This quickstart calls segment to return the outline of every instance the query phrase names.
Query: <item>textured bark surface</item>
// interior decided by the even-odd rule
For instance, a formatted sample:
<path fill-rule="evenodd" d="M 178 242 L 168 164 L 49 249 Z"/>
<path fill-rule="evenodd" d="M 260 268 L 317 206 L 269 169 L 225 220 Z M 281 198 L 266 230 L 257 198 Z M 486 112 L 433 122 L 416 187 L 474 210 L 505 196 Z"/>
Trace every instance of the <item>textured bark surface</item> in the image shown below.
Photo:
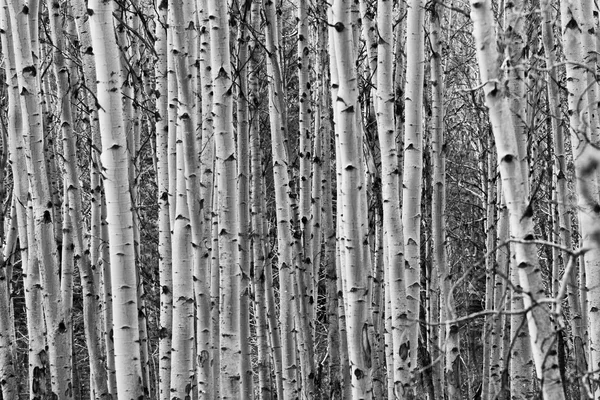
<path fill-rule="evenodd" d="M 123 107 L 118 89 L 122 83 L 118 49 L 113 28 L 113 18 L 114 6 L 112 2 L 98 1 L 90 1 L 88 5 L 90 17 L 90 26 L 97 70 L 98 90 L 97 102 L 102 140 L 102 150 L 101 161 L 103 169 L 107 216 L 113 302 L 113 312 L 115 355 L 115 366 L 117 381 L 117 393 L 119 397 L 136 398 L 144 395 L 148 389 L 142 386 L 142 371 L 139 338 L 137 295 L 137 273 L 135 263 L 132 204 L 132 199 L 129 187 L 129 165 L 130 161 L 125 132 Z"/>
<path fill-rule="evenodd" d="M 528 311 L 527 319 L 533 357 L 538 378 L 541 382 L 544 399 L 564 399 L 564 391 L 557 363 L 554 336 L 554 327 L 545 306 L 536 304 L 538 299 L 545 297 L 544 288 L 535 245 L 532 241 L 535 237 L 533 230 L 533 211 L 529 202 L 527 171 L 523 169 L 518 147 L 519 141 L 506 95 L 500 83 L 500 78 L 493 17 L 490 1 L 471 0 L 471 16 L 474 26 L 473 34 L 477 48 L 477 56 L 486 103 L 497 147 L 498 159 L 503 191 L 509 212 L 511 236 L 519 241 L 515 243 L 516 266 L 518 269 L 519 281 L 524 291 L 523 304 Z"/>

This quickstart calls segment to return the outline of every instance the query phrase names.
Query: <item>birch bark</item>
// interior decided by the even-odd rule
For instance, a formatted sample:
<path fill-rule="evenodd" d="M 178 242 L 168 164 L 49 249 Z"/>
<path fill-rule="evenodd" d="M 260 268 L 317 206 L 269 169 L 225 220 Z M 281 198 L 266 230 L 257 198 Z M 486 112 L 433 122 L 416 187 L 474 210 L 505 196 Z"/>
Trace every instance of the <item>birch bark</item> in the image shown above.
<path fill-rule="evenodd" d="M 111 282 L 112 286 L 115 357 L 118 397 L 137 398 L 143 395 L 147 389 L 142 386 L 142 371 L 139 339 L 136 268 L 135 263 L 132 206 L 132 199 L 129 187 L 129 157 L 125 133 L 123 109 L 119 88 L 122 82 L 118 50 L 113 25 L 114 2 L 105 0 L 91 0 L 88 4 L 88 14 L 90 14 L 90 27 L 97 69 L 98 92 L 97 99 L 103 151 L 101 156 L 106 194 L 107 217 L 110 248 Z"/>
<path fill-rule="evenodd" d="M 533 211 L 528 201 L 529 194 L 527 190 L 527 171 L 523 171 L 519 156 L 518 143 L 513 121 L 506 95 L 499 80 L 498 57 L 491 4 L 488 0 L 471 0 L 471 15 L 474 25 L 473 34 L 478 51 L 477 55 L 486 104 L 489 110 L 491 122 L 498 150 L 498 157 L 503 189 L 510 217 L 511 236 L 519 240 L 515 245 L 520 284 L 525 292 L 524 305 L 528 309 L 527 318 L 537 376 L 541 380 L 544 399 L 564 399 L 563 387 L 556 360 L 556 352 L 553 348 L 553 326 L 543 306 L 534 304 L 545 295 L 535 245 L 529 242 L 534 239 L 533 226 Z"/>

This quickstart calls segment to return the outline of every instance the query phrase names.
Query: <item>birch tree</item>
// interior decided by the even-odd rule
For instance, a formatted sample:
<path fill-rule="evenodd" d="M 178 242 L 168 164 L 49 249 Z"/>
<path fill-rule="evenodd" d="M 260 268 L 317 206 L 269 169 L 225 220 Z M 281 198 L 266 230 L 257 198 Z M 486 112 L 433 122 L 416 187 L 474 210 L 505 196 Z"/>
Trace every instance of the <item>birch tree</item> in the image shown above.
<path fill-rule="evenodd" d="M 232 126 L 233 100 L 230 87 L 233 81 L 230 59 L 229 40 L 229 27 L 226 3 L 216 4 L 208 2 L 208 13 L 210 21 L 211 64 L 214 98 L 213 105 L 217 186 L 219 202 L 218 206 L 219 266 L 221 270 L 220 323 L 221 372 L 220 381 L 220 394 L 223 399 L 240 399 L 240 341 L 239 322 L 240 304 L 239 300 L 240 272 L 237 265 L 238 255 L 238 245 L 237 241 L 239 225 L 238 200 L 236 181 L 237 170 L 234 138 Z"/>
<path fill-rule="evenodd" d="M 25 155 L 35 222 L 33 226 L 37 239 L 36 248 L 40 261 L 40 274 L 43 291 L 44 312 L 47 331 L 47 341 L 52 388 L 55 395 L 64 394 L 65 398 L 72 398 L 72 369 L 70 363 L 71 347 L 68 338 L 63 307 L 60 294 L 60 281 L 54 224 L 55 210 L 48 175 L 44 146 L 40 90 L 40 82 L 37 75 L 39 67 L 37 60 L 40 47 L 36 47 L 38 31 L 37 13 L 39 9 L 38 1 L 31 1 L 28 6 L 23 2 L 8 2 L 10 24 L 13 29 L 13 45 L 22 113 L 24 124 Z"/>
<path fill-rule="evenodd" d="M 423 145 L 422 109 L 423 105 L 424 53 L 424 2 L 420 0 L 411 0 L 407 5 L 407 33 L 406 52 L 408 60 L 406 70 L 404 154 L 403 179 L 402 220 L 404 228 L 404 249 L 406 262 L 405 279 L 407 302 L 407 319 L 411 322 L 408 330 L 409 350 L 410 367 L 413 372 L 417 366 L 417 355 L 419 326 L 416 322 L 419 318 L 420 278 L 420 256 L 421 192 Z"/>
<path fill-rule="evenodd" d="M 520 284 L 525 292 L 524 303 L 528 313 L 528 324 L 537 376 L 541 380 L 544 399 L 564 399 L 564 394 L 561 378 L 554 358 L 556 353 L 552 348 L 554 341 L 552 340 L 553 328 L 543 306 L 535 305 L 538 299 L 543 298 L 544 293 L 534 241 L 531 203 L 528 203 L 527 172 L 523 170 L 518 151 L 518 141 L 508 103 L 505 93 L 501 87 L 497 52 L 495 42 L 494 23 L 490 1 L 473 0 L 471 4 L 471 16 L 474 26 L 473 34 L 478 51 L 477 56 L 486 103 L 498 151 L 498 159 L 502 182 L 503 191 L 510 217 L 511 236 L 518 240 L 515 245 Z"/>
<path fill-rule="evenodd" d="M 332 39 L 336 59 L 331 59 L 331 67 L 336 69 L 339 80 L 339 84 L 334 112 L 336 116 L 336 134 L 339 138 L 338 150 L 341 176 L 338 182 L 338 191 L 341 196 L 338 200 L 343 213 L 341 223 L 344 248 L 341 252 L 343 259 L 342 269 L 344 269 L 343 286 L 344 297 L 347 304 L 347 313 L 346 317 L 349 359 L 352 380 L 350 384 L 352 389 L 352 397 L 359 399 L 372 397 L 371 370 L 371 348 L 367 322 L 368 302 L 368 274 L 371 268 L 368 262 L 370 258 L 364 256 L 368 248 L 365 243 L 367 239 L 366 228 L 367 209 L 361 208 L 367 204 L 362 197 L 366 196 L 366 186 L 363 173 L 364 169 L 360 164 L 362 157 L 360 153 L 362 141 L 361 132 L 356 126 L 356 120 L 358 93 L 356 72 L 354 68 L 355 44 L 352 28 L 351 4 L 343 0 L 336 0 L 332 6 L 332 24 L 334 28 Z"/>
<path fill-rule="evenodd" d="M 114 2 L 101 0 L 93 0 L 88 3 L 88 11 L 97 70 L 98 90 L 97 94 L 99 119 L 102 141 L 102 153 L 101 157 L 106 195 L 107 217 L 110 248 L 111 282 L 113 290 L 113 304 L 115 359 L 118 397 L 138 398 L 143 395 L 147 389 L 142 387 L 142 369 L 140 359 L 137 295 L 137 284 L 134 247 L 132 207 L 129 186 L 129 156 L 124 128 L 123 108 L 119 90 L 122 81 L 118 50 L 113 25 Z"/>

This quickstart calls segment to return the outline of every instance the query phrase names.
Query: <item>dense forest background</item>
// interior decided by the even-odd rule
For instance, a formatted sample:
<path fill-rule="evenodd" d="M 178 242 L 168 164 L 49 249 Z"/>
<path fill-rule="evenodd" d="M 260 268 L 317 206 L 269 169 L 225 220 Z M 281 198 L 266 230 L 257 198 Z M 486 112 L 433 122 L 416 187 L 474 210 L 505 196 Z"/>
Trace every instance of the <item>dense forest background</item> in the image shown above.
<path fill-rule="evenodd" d="M 441 399 L 600 399 L 600 183 L 598 55 L 600 47 L 598 2 L 569 0 L 278 0 L 217 2 L 212 0 L 0 0 L 0 238 L 0 399 Z"/>

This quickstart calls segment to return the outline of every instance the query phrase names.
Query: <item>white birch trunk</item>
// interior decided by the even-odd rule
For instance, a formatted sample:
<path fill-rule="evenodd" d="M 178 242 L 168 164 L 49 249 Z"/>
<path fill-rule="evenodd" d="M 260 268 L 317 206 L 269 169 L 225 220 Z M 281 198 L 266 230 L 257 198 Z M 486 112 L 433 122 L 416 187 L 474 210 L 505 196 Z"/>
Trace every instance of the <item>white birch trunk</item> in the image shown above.
<path fill-rule="evenodd" d="M 274 3 L 267 0 L 263 2 L 266 20 L 265 35 L 267 58 L 267 73 L 270 78 L 269 83 L 269 116 L 271 133 L 273 173 L 274 179 L 277 228 L 277 243 L 280 289 L 280 323 L 282 358 L 282 372 L 283 398 L 294 398 L 298 396 L 296 371 L 297 367 L 294 325 L 294 315 L 293 295 L 294 291 L 293 274 L 294 263 L 292 254 L 293 240 L 291 223 L 293 219 L 290 205 L 291 201 L 289 184 L 290 180 L 288 172 L 287 127 L 284 112 L 285 107 L 283 98 L 284 92 L 278 55 L 279 49 L 279 35 L 277 27 L 278 21 Z"/>
<path fill-rule="evenodd" d="M 170 400 L 171 356 L 172 316 L 172 257 L 169 208 L 170 201 L 169 192 L 168 143 L 167 70 L 167 24 L 167 10 L 166 3 L 161 0 L 157 0 L 158 20 L 156 24 L 156 37 L 155 50 L 157 54 L 155 67 L 156 119 L 156 161 L 159 213 L 158 218 L 159 250 L 160 314 L 159 321 L 160 325 L 159 336 L 159 378 L 158 395 L 160 400 Z"/>
<path fill-rule="evenodd" d="M 200 47 L 198 60 L 200 73 L 202 106 L 201 111 L 202 135 L 200 159 L 200 196 L 201 200 L 200 211 L 202 225 L 200 249 L 202 253 L 199 261 L 195 266 L 195 287 L 197 318 L 196 339 L 197 353 L 197 375 L 199 398 L 211 400 L 216 395 L 214 381 L 219 378 L 213 374 L 210 362 L 211 347 L 215 345 L 211 340 L 211 306 L 210 281 L 211 275 L 212 223 L 214 177 L 214 151 L 213 118 L 212 114 L 213 100 L 210 52 L 209 23 L 206 0 L 198 0 L 197 5 L 200 37 L 199 35 Z"/>
<path fill-rule="evenodd" d="M 347 305 L 347 313 L 346 318 L 349 359 L 351 378 L 352 397 L 356 399 L 370 399 L 372 395 L 371 368 L 371 347 L 368 332 L 368 308 L 369 304 L 368 279 L 371 270 L 369 257 L 364 257 L 369 248 L 365 243 L 367 239 L 367 210 L 362 208 L 366 205 L 365 197 L 366 184 L 361 163 L 362 141 L 361 131 L 356 127 L 356 115 L 358 104 L 357 74 L 354 68 L 355 46 L 352 28 L 351 3 L 343 0 L 336 0 L 332 7 L 332 20 L 334 28 L 332 40 L 335 53 L 335 60 L 331 60 L 332 68 L 336 68 L 339 80 L 339 85 L 334 112 L 337 116 L 336 125 L 336 133 L 339 137 L 338 151 L 340 163 L 341 178 L 338 182 L 338 189 L 342 196 L 338 200 L 338 206 L 342 211 L 341 227 L 343 232 L 343 245 L 344 295 Z"/>
<path fill-rule="evenodd" d="M 215 4 L 209 1 L 208 8 L 210 23 L 211 62 L 214 100 L 213 108 L 216 164 L 216 178 L 219 202 L 217 210 L 218 218 L 220 285 L 221 289 L 220 300 L 220 346 L 221 355 L 220 394 L 222 399 L 240 399 L 240 367 L 241 357 L 239 323 L 240 303 L 239 294 L 241 274 L 238 265 L 238 231 L 239 225 L 238 200 L 236 184 L 236 159 L 233 126 L 233 101 L 231 89 L 233 79 L 230 61 L 229 38 L 229 25 L 226 3 Z"/>
<path fill-rule="evenodd" d="M 419 325 L 416 321 L 419 319 L 420 278 L 420 240 L 422 179 L 423 137 L 422 111 L 423 105 L 424 53 L 424 2 L 420 0 L 412 0 L 407 3 L 407 34 L 406 51 L 408 63 L 406 69 L 405 111 L 404 156 L 403 181 L 402 218 L 404 229 L 404 246 L 406 265 L 405 278 L 407 305 L 407 319 L 410 324 L 408 331 L 409 351 L 408 356 L 411 370 L 416 372 Z"/>
<path fill-rule="evenodd" d="M 134 245 L 132 206 L 132 199 L 129 188 L 129 156 L 125 134 L 123 108 L 119 90 L 121 83 L 121 71 L 116 40 L 113 28 L 113 12 L 116 10 L 112 1 L 92 0 L 88 3 L 88 14 L 90 14 L 90 26 L 97 69 L 98 90 L 97 99 L 103 151 L 101 156 L 106 194 L 106 200 L 112 287 L 115 360 L 118 397 L 139 398 L 147 388 L 142 388 L 142 372 L 139 336 L 137 297 L 137 286 Z"/>
<path fill-rule="evenodd" d="M 410 390 L 410 339 L 407 333 L 411 323 L 407 318 L 406 283 L 404 269 L 404 241 L 402 221 L 402 212 L 400 208 L 400 186 L 398 166 L 398 157 L 395 136 L 394 111 L 393 62 L 392 2 L 388 0 L 379 0 L 378 5 L 378 16 L 377 23 L 379 35 L 377 61 L 377 112 L 379 144 L 381 151 L 381 169 L 383 216 L 384 253 L 383 262 L 387 272 L 391 305 L 393 370 L 387 372 L 393 375 L 395 395 L 403 399 Z"/>
<path fill-rule="evenodd" d="M 43 299 L 46 325 L 48 329 L 47 334 L 48 355 L 52 385 L 52 391 L 56 394 L 64 394 L 65 399 L 72 398 L 72 387 L 71 344 L 68 340 L 67 330 L 64 321 L 65 317 L 60 294 L 60 282 L 55 230 L 55 203 L 53 202 L 44 148 L 44 135 L 42 122 L 41 93 L 37 66 L 35 59 L 38 55 L 36 46 L 37 40 L 37 21 L 38 1 L 31 1 L 28 8 L 22 1 L 10 1 L 9 6 L 10 23 L 13 31 L 13 44 L 20 96 L 20 104 L 23 114 L 26 163 L 31 187 L 31 195 L 35 222 L 34 227 L 38 253 L 40 260 L 40 275 L 43 288 Z"/>
<path fill-rule="evenodd" d="M 547 311 L 540 305 L 531 306 L 545 296 L 535 245 L 529 242 L 535 238 L 533 231 L 533 210 L 528 202 L 529 194 L 527 190 L 527 171 L 523 171 L 523 164 L 519 158 L 518 142 L 508 101 L 501 85 L 497 62 L 498 58 L 491 5 L 488 0 L 471 0 L 471 15 L 474 25 L 473 33 L 478 51 L 477 55 L 485 97 L 497 146 L 499 166 L 504 194 L 510 217 L 511 236 L 519 240 L 515 245 L 520 284 L 525 292 L 524 303 L 526 308 L 532 307 L 527 314 L 533 358 L 535 363 L 537 375 L 542 383 L 543 399 L 564 399 L 564 393 L 556 359 L 556 352 L 553 348 L 553 325 L 547 315 Z"/>

